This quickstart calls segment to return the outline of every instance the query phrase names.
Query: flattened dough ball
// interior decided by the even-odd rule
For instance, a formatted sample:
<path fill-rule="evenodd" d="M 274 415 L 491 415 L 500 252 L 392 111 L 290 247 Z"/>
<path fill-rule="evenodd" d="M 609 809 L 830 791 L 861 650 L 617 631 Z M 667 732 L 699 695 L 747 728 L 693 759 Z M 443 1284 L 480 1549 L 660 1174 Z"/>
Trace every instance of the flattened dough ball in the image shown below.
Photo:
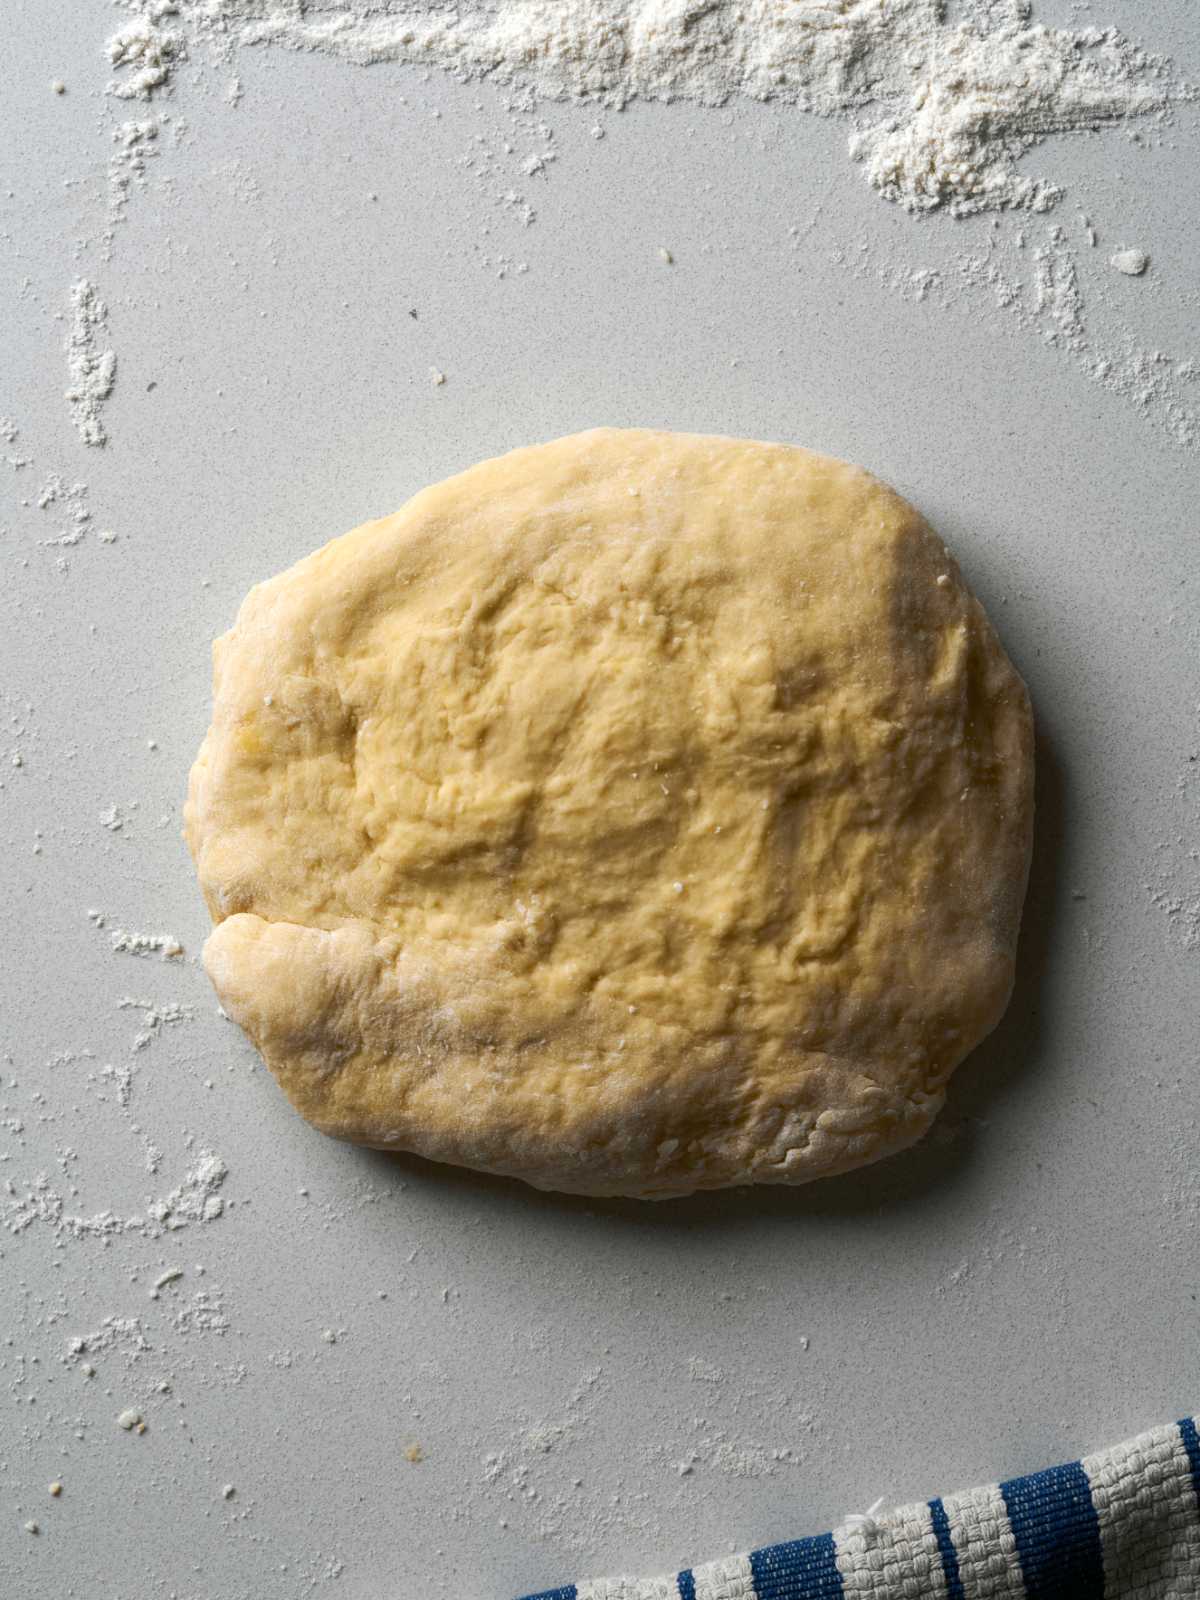
<path fill-rule="evenodd" d="M 299 1112 L 326 1133 L 584 1193 L 665 1196 L 733 1184 L 805 1181 L 867 1163 L 917 1140 L 938 1113 L 951 1071 L 999 1018 L 1010 992 L 1032 827 L 1032 722 L 1026 690 L 949 554 L 914 509 L 861 469 L 796 448 L 720 438 L 604 429 L 513 452 L 422 492 L 399 512 L 350 532 L 248 594 L 232 630 L 215 644 L 214 718 L 191 775 L 185 831 L 215 924 L 204 961 L 225 1009 L 248 1033 Z"/>

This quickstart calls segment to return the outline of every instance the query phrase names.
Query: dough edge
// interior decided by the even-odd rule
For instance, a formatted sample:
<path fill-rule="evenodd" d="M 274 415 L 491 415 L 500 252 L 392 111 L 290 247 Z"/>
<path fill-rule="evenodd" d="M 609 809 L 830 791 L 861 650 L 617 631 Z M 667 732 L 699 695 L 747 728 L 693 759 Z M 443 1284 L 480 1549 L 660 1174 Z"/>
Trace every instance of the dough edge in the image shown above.
<path fill-rule="evenodd" d="M 824 1055 L 798 1056 L 796 1077 L 821 1108 L 812 1115 L 794 1107 L 774 1133 L 763 1128 L 779 1120 L 770 1109 L 716 1132 L 709 1127 L 692 1146 L 686 1173 L 650 1140 L 632 1136 L 631 1130 L 654 1105 L 633 1108 L 628 1100 L 607 1094 L 593 1117 L 581 1117 L 574 1099 L 569 1129 L 539 1121 L 540 1100 L 510 1081 L 489 1085 L 477 1054 L 441 1056 L 431 1095 L 420 1099 L 419 1109 L 399 1111 L 387 1093 L 378 1097 L 387 1110 L 363 1112 L 360 1093 L 354 1095 L 355 1111 L 331 1117 L 327 1098 L 316 1090 L 330 1071 L 328 1017 L 317 1018 L 308 1032 L 302 1010 L 294 1013 L 302 1026 L 282 1037 L 270 1021 L 282 1011 L 277 1001 L 266 1011 L 256 1003 L 254 988 L 265 979 L 275 990 L 296 977 L 295 955 L 280 955 L 278 968 L 245 960 L 244 944 L 285 930 L 291 938 L 323 947 L 312 965 L 301 964 L 308 998 L 316 998 L 312 975 L 324 967 L 332 990 L 353 991 L 374 953 L 357 933 L 269 923 L 244 912 L 222 921 L 204 944 L 203 963 L 227 1013 L 250 1037 L 295 1109 L 318 1131 L 346 1142 L 519 1179 L 535 1189 L 607 1198 L 668 1199 L 708 1190 L 766 1184 L 799 1185 L 872 1163 L 915 1144 L 929 1129 L 946 1101 L 942 1086 L 907 1097 L 868 1076 L 861 1063 Z M 337 1064 L 355 1082 L 393 1052 L 390 1041 L 371 1043 L 371 1022 L 359 1019 L 354 1027 L 365 1047 Z M 394 1136 L 382 1138 L 362 1126 L 371 1119 L 395 1124 Z M 474 1096 L 475 1115 L 466 1123 L 460 1113 L 465 1092 Z M 704 1107 L 705 1078 L 693 1083 L 694 1099 Z M 997 1019 L 1007 1002 L 1011 981 L 997 1009 Z"/>

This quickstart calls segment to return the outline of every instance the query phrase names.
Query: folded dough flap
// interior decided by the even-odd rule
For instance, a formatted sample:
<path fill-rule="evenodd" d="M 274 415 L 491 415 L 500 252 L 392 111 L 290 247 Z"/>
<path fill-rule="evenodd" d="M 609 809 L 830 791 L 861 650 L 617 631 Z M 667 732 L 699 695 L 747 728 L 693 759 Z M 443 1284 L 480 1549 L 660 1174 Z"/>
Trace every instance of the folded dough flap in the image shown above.
<path fill-rule="evenodd" d="M 316 1100 L 333 1091 L 332 1080 L 353 1064 L 363 1069 L 355 1075 L 367 1080 L 383 1064 L 400 1079 L 424 1079 L 436 1063 L 471 1042 L 471 1013 L 463 952 L 448 952 L 439 966 L 422 953 L 405 949 L 399 937 L 367 921 L 349 922 L 331 931 L 289 921 L 270 921 L 251 913 L 238 913 L 221 921 L 204 946 L 203 963 L 228 1015 L 250 1036 L 293 1099 Z M 356 1094 L 348 1081 L 337 1087 L 336 1098 L 343 1112 Z M 471 972 L 477 1002 L 487 981 L 477 972 Z"/>
<path fill-rule="evenodd" d="M 329 931 L 290 922 L 271 922 L 251 913 L 240 913 L 224 919 L 210 935 L 203 952 L 204 965 L 228 1015 L 243 1028 L 273 1063 L 281 1053 L 303 1056 L 310 1067 L 312 1052 L 322 1052 L 321 1071 L 335 1070 L 347 1056 L 361 1050 L 366 1010 L 371 1010 L 383 967 L 383 955 L 368 924 L 351 924 Z"/>

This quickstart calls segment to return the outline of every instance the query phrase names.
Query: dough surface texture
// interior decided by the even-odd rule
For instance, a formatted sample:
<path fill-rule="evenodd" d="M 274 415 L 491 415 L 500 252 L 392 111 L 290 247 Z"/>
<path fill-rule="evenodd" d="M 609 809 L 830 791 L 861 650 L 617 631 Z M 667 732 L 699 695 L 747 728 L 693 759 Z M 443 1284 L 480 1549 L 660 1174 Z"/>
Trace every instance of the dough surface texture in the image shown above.
<path fill-rule="evenodd" d="M 224 1009 L 250 1036 L 298 1111 L 328 1134 L 514 1176 L 546 1189 L 659 1197 L 734 1184 L 805 1181 L 862 1165 L 914 1142 L 937 1116 L 951 1071 L 998 1020 L 1010 994 L 1032 832 L 1033 740 L 1028 694 L 951 556 L 913 508 L 861 469 L 789 446 L 648 431 L 600 429 L 486 461 L 335 541 L 251 592 L 214 652 L 214 717 L 191 774 L 184 829 L 215 924 L 203 957 Z"/>

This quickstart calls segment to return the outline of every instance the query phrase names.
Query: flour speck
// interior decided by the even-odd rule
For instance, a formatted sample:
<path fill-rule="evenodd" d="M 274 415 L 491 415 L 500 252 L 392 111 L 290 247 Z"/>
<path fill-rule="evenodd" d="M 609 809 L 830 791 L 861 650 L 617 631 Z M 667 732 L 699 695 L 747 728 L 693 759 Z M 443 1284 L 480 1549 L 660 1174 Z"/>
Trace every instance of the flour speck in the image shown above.
<path fill-rule="evenodd" d="M 1119 272 L 1128 276 L 1142 276 L 1149 266 L 1149 257 L 1146 252 L 1136 249 L 1124 249 L 1115 253 L 1110 260 L 1110 265 Z"/>

